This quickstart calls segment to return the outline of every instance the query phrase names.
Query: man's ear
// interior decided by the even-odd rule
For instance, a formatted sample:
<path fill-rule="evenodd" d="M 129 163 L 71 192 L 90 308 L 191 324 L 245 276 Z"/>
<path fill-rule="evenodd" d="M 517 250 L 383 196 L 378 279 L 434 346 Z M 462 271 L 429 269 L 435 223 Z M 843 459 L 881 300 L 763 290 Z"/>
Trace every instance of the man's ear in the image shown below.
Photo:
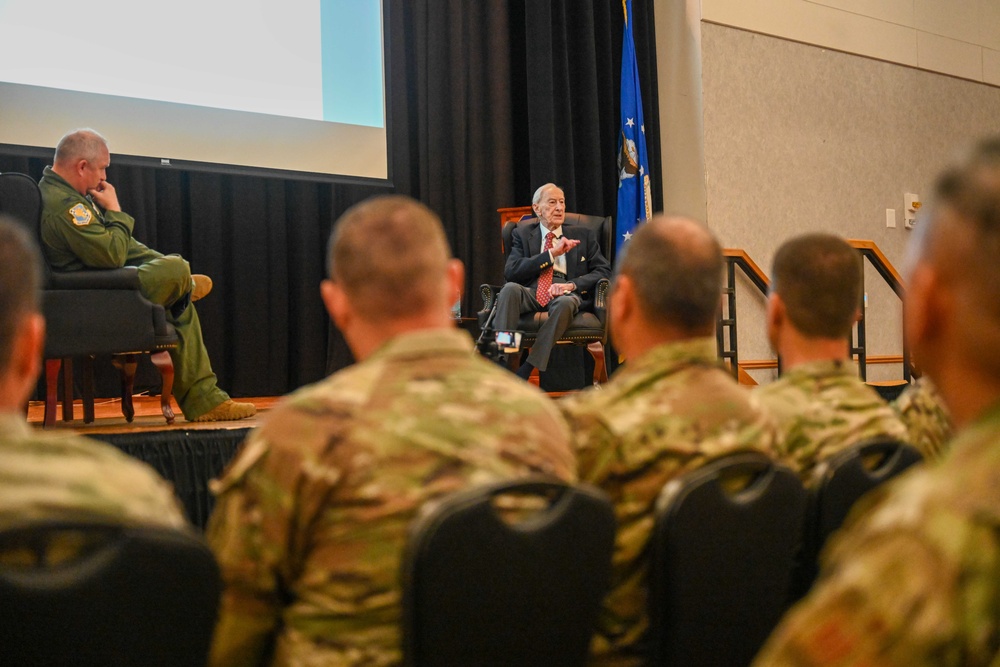
<path fill-rule="evenodd" d="M 634 316 L 636 307 L 636 297 L 634 283 L 628 275 L 620 274 L 615 279 L 609 297 L 609 314 L 613 319 L 613 321 L 623 322 L 628 320 Z"/>
<path fill-rule="evenodd" d="M 775 292 L 771 292 L 768 296 L 766 304 L 766 323 L 767 337 L 773 349 L 777 351 L 777 346 L 779 333 L 785 325 L 787 318 L 787 310 L 782 298 Z"/>
<path fill-rule="evenodd" d="M 943 284 L 933 268 L 926 264 L 918 264 L 912 271 L 908 281 L 905 297 L 904 320 L 904 329 L 907 340 L 916 357 L 921 357 L 921 351 L 937 345 L 940 339 L 942 326 L 950 315 L 949 301 L 952 293 Z"/>
<path fill-rule="evenodd" d="M 74 173 L 79 176 L 82 176 L 85 172 L 89 163 L 89 161 L 85 159 L 78 159 L 74 164 Z"/>
<path fill-rule="evenodd" d="M 449 306 L 460 300 L 464 292 L 465 278 L 464 264 L 459 259 L 451 259 L 448 263 L 446 271 L 447 290 L 449 295 Z"/>
<path fill-rule="evenodd" d="M 31 313 L 22 319 L 16 331 L 11 351 L 12 355 L 8 367 L 8 375 L 18 381 L 14 388 L 24 395 L 18 397 L 20 402 L 27 401 L 36 384 L 41 368 L 45 337 L 45 319 L 40 313 Z"/>
<path fill-rule="evenodd" d="M 340 284 L 328 279 L 324 279 L 320 287 L 321 295 L 327 311 L 334 324 L 343 332 L 350 326 L 354 316 L 353 308 Z"/>

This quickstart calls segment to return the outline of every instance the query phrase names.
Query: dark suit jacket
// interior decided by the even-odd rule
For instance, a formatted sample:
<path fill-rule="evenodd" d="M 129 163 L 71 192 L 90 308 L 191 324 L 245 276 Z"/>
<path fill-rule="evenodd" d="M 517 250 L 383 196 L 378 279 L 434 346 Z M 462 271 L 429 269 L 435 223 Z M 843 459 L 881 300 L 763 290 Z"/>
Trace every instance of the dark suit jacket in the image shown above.
<path fill-rule="evenodd" d="M 593 307 L 594 289 L 600 278 L 609 278 L 611 274 L 610 265 L 601 253 L 597 236 L 592 230 L 582 225 L 567 221 L 563 223 L 562 232 L 566 237 L 582 242 L 566 254 L 567 279 L 576 285 L 576 293 L 582 300 L 581 309 Z M 552 265 L 548 251 L 542 252 L 542 240 L 539 220 L 533 219 L 517 224 L 511 236 L 511 250 L 504 269 L 504 280 L 532 287 L 536 286 L 540 272 Z"/>

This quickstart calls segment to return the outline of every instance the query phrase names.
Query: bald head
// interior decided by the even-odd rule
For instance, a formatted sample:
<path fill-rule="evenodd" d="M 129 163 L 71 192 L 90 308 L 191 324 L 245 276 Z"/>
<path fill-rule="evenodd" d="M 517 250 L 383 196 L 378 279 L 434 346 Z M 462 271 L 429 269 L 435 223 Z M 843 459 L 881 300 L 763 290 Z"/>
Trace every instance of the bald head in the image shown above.
<path fill-rule="evenodd" d="M 328 266 L 330 279 L 340 286 L 358 314 L 370 322 L 388 321 L 416 317 L 449 303 L 457 296 L 446 293 L 449 289 L 446 278 L 450 257 L 449 248 L 441 222 L 433 212 L 421 203 L 404 196 L 386 196 L 369 199 L 354 206 L 344 213 L 336 224 L 328 247 Z"/>
<path fill-rule="evenodd" d="M 100 133 L 88 128 L 72 130 L 64 136 L 57 145 L 54 157 L 54 166 L 70 166 L 80 160 L 91 162 L 99 161 L 109 150 L 107 141 Z"/>
<path fill-rule="evenodd" d="M 618 268 L 619 275 L 628 276 L 634 288 L 639 305 L 646 319 L 687 331 L 702 333 L 713 328 L 719 305 L 723 263 L 721 247 L 707 227 L 690 219 L 674 217 L 654 216 L 633 235 Z"/>

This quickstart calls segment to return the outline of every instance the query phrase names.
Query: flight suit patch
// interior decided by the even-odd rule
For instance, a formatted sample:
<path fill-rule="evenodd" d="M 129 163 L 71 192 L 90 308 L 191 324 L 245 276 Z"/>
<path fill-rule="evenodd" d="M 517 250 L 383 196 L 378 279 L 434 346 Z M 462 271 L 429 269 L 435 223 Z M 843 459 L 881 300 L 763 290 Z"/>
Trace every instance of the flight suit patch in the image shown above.
<path fill-rule="evenodd" d="M 77 226 L 86 226 L 92 221 L 92 213 L 82 204 L 77 204 L 70 209 L 69 213 L 72 219 L 73 224 Z"/>

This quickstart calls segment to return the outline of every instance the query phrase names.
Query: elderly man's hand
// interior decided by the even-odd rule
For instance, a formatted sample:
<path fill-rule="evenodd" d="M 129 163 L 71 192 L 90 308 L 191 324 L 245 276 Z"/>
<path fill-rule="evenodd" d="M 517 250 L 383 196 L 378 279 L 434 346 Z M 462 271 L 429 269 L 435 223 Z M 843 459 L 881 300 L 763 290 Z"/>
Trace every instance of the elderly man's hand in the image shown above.
<path fill-rule="evenodd" d="M 101 181 L 96 187 L 88 190 L 88 193 L 96 204 L 101 207 L 104 211 L 121 211 L 115 188 L 111 184 L 106 181 Z"/>
<path fill-rule="evenodd" d="M 551 249 L 552 257 L 557 257 L 566 254 L 567 252 L 581 243 L 581 241 L 577 239 L 570 239 L 564 235 L 558 239 Z"/>
<path fill-rule="evenodd" d="M 554 298 L 574 291 L 576 288 L 575 284 L 570 282 L 571 283 L 553 283 L 548 289 L 550 296 Z"/>

